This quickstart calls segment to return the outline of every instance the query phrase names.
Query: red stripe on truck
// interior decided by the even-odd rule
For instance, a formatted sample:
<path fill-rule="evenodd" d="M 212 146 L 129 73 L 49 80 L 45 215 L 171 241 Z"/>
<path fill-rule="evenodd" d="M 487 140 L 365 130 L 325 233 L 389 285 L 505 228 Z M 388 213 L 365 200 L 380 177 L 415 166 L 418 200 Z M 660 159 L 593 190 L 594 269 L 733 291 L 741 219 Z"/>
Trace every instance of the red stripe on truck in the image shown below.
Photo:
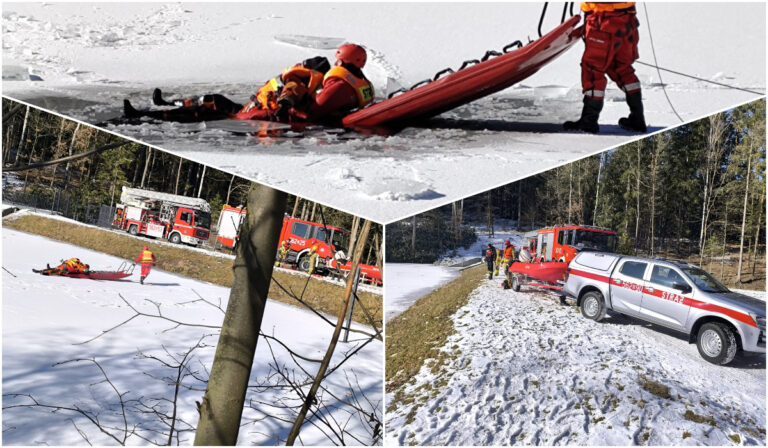
<path fill-rule="evenodd" d="M 717 305 L 704 302 L 662 291 L 654 288 L 653 292 L 649 291 L 648 288 L 643 288 L 643 294 L 659 298 L 683 303 L 685 305 L 712 312 L 722 314 L 751 326 L 757 328 L 756 322 L 750 315 L 730 309 Z M 570 274 L 618 286 L 623 286 L 614 282 L 608 277 L 574 269 L 570 269 Z"/>

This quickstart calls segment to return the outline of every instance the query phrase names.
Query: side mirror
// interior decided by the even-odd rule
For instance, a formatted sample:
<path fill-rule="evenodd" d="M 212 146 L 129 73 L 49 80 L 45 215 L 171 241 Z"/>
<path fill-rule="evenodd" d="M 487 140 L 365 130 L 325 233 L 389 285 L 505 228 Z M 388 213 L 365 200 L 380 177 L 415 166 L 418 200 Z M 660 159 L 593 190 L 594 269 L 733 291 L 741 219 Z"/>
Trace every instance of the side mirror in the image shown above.
<path fill-rule="evenodd" d="M 691 286 L 687 284 L 676 283 L 672 286 L 674 290 L 679 290 L 682 294 L 686 294 L 691 292 L 692 291 L 692 287 Z"/>

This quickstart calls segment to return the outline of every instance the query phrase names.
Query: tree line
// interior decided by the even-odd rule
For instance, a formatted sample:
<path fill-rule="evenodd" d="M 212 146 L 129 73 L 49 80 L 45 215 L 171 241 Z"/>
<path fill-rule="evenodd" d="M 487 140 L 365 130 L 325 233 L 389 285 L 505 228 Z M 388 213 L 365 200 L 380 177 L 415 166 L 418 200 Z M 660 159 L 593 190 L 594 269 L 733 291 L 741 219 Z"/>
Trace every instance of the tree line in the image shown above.
<path fill-rule="evenodd" d="M 14 182 L 4 178 L 4 194 L 10 187 L 41 198 L 52 198 L 57 194 L 66 194 L 70 202 L 82 208 L 87 204 L 113 206 L 119 202 L 122 186 L 144 189 L 206 199 L 211 205 L 212 222 L 216 223 L 223 205 L 240 206 L 245 204 L 251 182 L 242 178 L 139 143 L 130 142 L 120 147 L 62 163 L 18 172 Z M 2 158 L 3 170 L 31 167 L 42 162 L 83 154 L 95 148 L 126 141 L 119 136 L 4 98 L 2 104 L 3 119 Z M 359 218 L 289 194 L 284 213 L 300 218 L 350 230 L 354 236 L 359 230 Z M 374 225 L 366 242 L 366 262 L 382 266 L 382 227 Z M 353 244 L 356 237 L 350 236 Z"/>
<path fill-rule="evenodd" d="M 459 220 L 466 226 L 482 227 L 491 234 L 500 220 L 512 223 L 512 230 L 531 230 L 564 223 L 593 225 L 612 229 L 618 233 L 618 253 L 688 259 L 723 277 L 728 277 L 727 270 L 731 269 L 734 284 L 764 279 L 766 184 L 765 100 L 759 100 L 616 148 L 489 191 L 453 204 L 387 226 L 387 261 L 430 262 L 445 252 L 445 244 L 433 239 L 436 230 Z"/>

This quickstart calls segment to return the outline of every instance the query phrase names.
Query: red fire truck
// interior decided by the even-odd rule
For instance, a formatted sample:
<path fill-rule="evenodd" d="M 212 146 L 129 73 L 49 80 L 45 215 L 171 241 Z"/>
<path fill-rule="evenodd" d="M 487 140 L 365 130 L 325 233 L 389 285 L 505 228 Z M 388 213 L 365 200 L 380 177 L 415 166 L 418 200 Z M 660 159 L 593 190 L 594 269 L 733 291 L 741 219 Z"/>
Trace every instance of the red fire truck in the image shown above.
<path fill-rule="evenodd" d="M 124 185 L 120 199 L 121 203 L 117 204 L 113 225 L 133 235 L 145 235 L 149 237 L 165 239 L 173 243 L 184 243 L 192 245 L 197 245 L 208 239 L 210 231 L 210 205 L 202 199 L 125 187 Z"/>
<path fill-rule="evenodd" d="M 318 260 L 315 272 L 325 275 L 334 273 L 337 269 L 342 275 L 347 275 L 351 268 L 351 261 L 348 257 L 352 254 L 346 254 L 349 240 L 349 232 L 343 229 L 285 216 L 280 235 L 280 242 L 287 240 L 291 244 L 286 260 L 287 264 L 294 266 L 305 272 L 309 270 L 309 251 L 313 245 L 318 245 Z M 217 234 L 217 239 L 223 246 L 234 248 L 238 238 L 239 229 L 245 217 L 245 209 L 225 205 L 219 218 Z M 379 285 L 383 284 L 380 267 L 361 264 L 361 277 L 364 281 Z M 339 262 L 334 258 L 340 251 L 347 255 L 346 260 Z"/>
<path fill-rule="evenodd" d="M 617 233 L 606 228 L 583 225 L 558 225 L 526 233 L 525 236 L 529 245 L 529 250 L 539 258 L 545 261 L 562 261 L 569 263 L 579 251 L 586 250 L 609 252 L 615 251 L 617 239 Z"/>

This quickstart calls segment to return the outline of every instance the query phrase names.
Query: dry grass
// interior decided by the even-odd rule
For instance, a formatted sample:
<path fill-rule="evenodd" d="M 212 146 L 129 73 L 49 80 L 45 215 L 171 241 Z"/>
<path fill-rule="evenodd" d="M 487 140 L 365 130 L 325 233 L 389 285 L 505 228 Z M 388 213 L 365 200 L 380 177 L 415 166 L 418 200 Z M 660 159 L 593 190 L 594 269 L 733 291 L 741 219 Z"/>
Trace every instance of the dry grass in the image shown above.
<path fill-rule="evenodd" d="M 420 299 L 404 312 L 387 323 L 385 343 L 386 353 L 386 366 L 385 375 L 388 393 L 396 390 L 416 374 L 427 359 L 435 359 L 431 366 L 434 371 L 439 368 L 444 355 L 438 349 L 445 344 L 448 337 L 455 333 L 451 317 L 457 310 L 468 302 L 470 293 L 477 288 L 486 273 L 483 265 L 465 270 L 458 278 Z"/>
<path fill-rule="evenodd" d="M 25 232 L 39 235 L 129 260 L 135 260 L 144 245 L 148 245 L 157 258 L 156 268 L 169 272 L 231 288 L 233 279 L 232 260 L 178 247 L 171 247 L 167 245 L 153 244 L 152 240 L 135 238 L 130 236 L 35 215 L 26 215 L 16 218 L 11 215 L 3 220 L 3 226 Z M 303 299 L 316 309 L 327 314 L 336 315 L 342 304 L 344 288 L 324 281 L 312 279 L 307 286 Z M 275 271 L 269 293 L 270 299 L 294 305 L 302 306 L 288 294 L 274 284 L 276 281 L 292 294 L 300 295 L 307 281 L 307 277 L 303 275 L 293 275 Z M 381 296 L 361 291 L 357 294 L 360 300 L 355 306 L 353 318 L 356 322 L 367 323 L 360 303 L 366 308 L 380 328 L 383 314 Z M 59 263 L 58 260 L 48 260 L 41 254 L 40 265 Z"/>

